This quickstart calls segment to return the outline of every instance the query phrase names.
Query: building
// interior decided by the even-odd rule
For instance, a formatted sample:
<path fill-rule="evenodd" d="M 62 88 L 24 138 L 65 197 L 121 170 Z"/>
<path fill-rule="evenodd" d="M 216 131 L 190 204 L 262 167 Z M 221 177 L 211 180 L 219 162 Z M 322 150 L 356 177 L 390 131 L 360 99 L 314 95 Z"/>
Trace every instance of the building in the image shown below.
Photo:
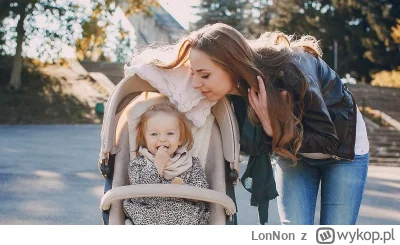
<path fill-rule="evenodd" d="M 126 16 L 129 21 L 135 30 L 137 45 L 145 45 L 156 42 L 158 43 L 162 42 L 171 44 L 179 40 L 180 37 L 188 33 L 162 6 L 158 7 L 151 7 L 151 15 L 140 13 L 130 16 Z M 124 64 L 111 62 L 94 62 L 85 60 L 87 61 L 81 61 L 80 63 L 87 72 L 91 73 L 95 72 L 104 74 L 112 83 L 117 84 L 124 76 L 123 68 Z"/>
<path fill-rule="evenodd" d="M 151 9 L 151 14 L 146 14 L 140 13 L 133 15 L 127 17 L 129 21 L 132 25 L 135 30 L 137 40 L 136 41 L 138 45 L 145 45 L 156 42 L 169 43 L 173 43 L 177 41 L 184 35 L 188 33 L 163 7 L 159 7 L 153 6 Z"/>

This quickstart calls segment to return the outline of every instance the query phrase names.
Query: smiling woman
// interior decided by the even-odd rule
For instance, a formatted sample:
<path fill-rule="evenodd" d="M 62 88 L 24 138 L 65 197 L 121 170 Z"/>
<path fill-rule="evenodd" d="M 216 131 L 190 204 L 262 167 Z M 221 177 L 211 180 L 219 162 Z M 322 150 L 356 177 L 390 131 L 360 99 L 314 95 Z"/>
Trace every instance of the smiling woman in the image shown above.
<path fill-rule="evenodd" d="M 202 95 L 206 97 L 208 101 L 215 102 L 221 99 L 227 94 L 239 94 L 238 87 L 231 82 L 232 80 L 222 67 L 218 65 L 214 62 L 204 53 L 200 51 L 193 49 L 190 53 L 189 57 L 190 60 L 191 72 L 193 84 L 192 83 L 193 88 L 197 89 L 201 91 Z"/>
<path fill-rule="evenodd" d="M 368 167 L 369 147 L 365 125 L 351 93 L 338 76 L 321 58 L 321 50 L 317 40 L 311 36 L 305 36 L 298 40 L 279 32 L 267 32 L 255 40 L 248 40 L 236 29 L 226 24 L 216 23 L 193 31 L 179 42 L 169 60 L 158 60 L 151 62 L 161 69 L 173 69 L 182 66 L 190 66 L 191 72 L 192 87 L 200 92 L 210 102 L 215 102 L 226 96 L 231 100 L 241 132 L 240 141 L 241 151 L 250 155 L 247 169 L 242 178 L 243 186 L 252 193 L 251 203 L 259 207 L 260 223 L 267 223 L 268 201 L 278 197 L 278 205 L 282 224 L 313 224 L 316 195 L 321 182 L 322 194 L 321 224 L 355 224 L 360 206 Z M 275 156 L 276 162 L 273 176 L 270 156 L 271 152 Z M 337 186 L 337 183 L 347 183 L 343 179 L 352 179 L 351 187 L 347 184 Z"/>

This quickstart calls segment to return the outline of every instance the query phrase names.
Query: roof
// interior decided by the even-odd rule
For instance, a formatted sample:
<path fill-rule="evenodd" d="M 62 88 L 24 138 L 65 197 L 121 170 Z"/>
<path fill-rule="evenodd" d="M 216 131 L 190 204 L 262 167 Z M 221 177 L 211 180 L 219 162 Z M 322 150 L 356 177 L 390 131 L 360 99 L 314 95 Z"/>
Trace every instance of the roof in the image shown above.
<path fill-rule="evenodd" d="M 176 20 L 176 19 L 171 16 L 168 11 L 165 10 L 162 6 L 158 7 L 157 7 L 152 6 L 151 9 L 154 15 L 155 21 L 157 25 L 168 33 L 172 39 L 177 40 L 181 38 L 181 36 L 188 33 L 188 31 L 183 28 Z"/>

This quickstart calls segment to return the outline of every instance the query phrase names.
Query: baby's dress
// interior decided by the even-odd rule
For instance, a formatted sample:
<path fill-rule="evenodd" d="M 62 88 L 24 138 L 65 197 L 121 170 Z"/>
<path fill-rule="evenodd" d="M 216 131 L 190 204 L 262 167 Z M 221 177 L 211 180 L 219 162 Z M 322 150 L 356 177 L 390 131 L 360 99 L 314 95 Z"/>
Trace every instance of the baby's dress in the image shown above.
<path fill-rule="evenodd" d="M 207 203 L 200 201 L 194 201 L 182 198 L 160 197 L 143 197 L 141 198 L 132 198 L 123 200 L 123 208 L 125 213 L 132 221 L 135 225 L 207 225 L 209 217 L 209 209 Z M 172 180 L 168 180 L 158 174 L 156 167 L 152 162 L 146 160 L 142 155 L 134 159 L 129 163 L 128 170 L 129 180 L 131 185 L 142 184 L 171 184 Z M 192 186 L 204 188 L 208 188 L 205 174 L 199 162 L 199 158 L 192 157 L 193 164 L 188 170 L 177 176 L 183 180 L 185 184 Z"/>

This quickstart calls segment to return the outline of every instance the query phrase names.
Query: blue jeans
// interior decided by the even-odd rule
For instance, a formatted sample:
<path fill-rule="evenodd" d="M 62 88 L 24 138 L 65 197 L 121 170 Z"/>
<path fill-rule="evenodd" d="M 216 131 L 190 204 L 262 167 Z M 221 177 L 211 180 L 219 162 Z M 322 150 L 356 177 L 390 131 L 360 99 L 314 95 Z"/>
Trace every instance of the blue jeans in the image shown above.
<path fill-rule="evenodd" d="M 337 161 L 332 159 L 316 160 L 310 159 L 298 161 L 295 167 L 292 161 L 277 157 L 277 159 L 273 164 L 274 172 L 279 195 L 277 199 L 278 208 L 280 219 L 282 224 L 293 225 L 310 225 L 314 224 L 314 217 L 318 190 L 321 183 L 321 202 L 320 225 L 352 225 L 356 223 L 357 218 L 360 207 L 368 170 L 369 154 L 362 155 L 356 155 L 354 161 Z"/>

